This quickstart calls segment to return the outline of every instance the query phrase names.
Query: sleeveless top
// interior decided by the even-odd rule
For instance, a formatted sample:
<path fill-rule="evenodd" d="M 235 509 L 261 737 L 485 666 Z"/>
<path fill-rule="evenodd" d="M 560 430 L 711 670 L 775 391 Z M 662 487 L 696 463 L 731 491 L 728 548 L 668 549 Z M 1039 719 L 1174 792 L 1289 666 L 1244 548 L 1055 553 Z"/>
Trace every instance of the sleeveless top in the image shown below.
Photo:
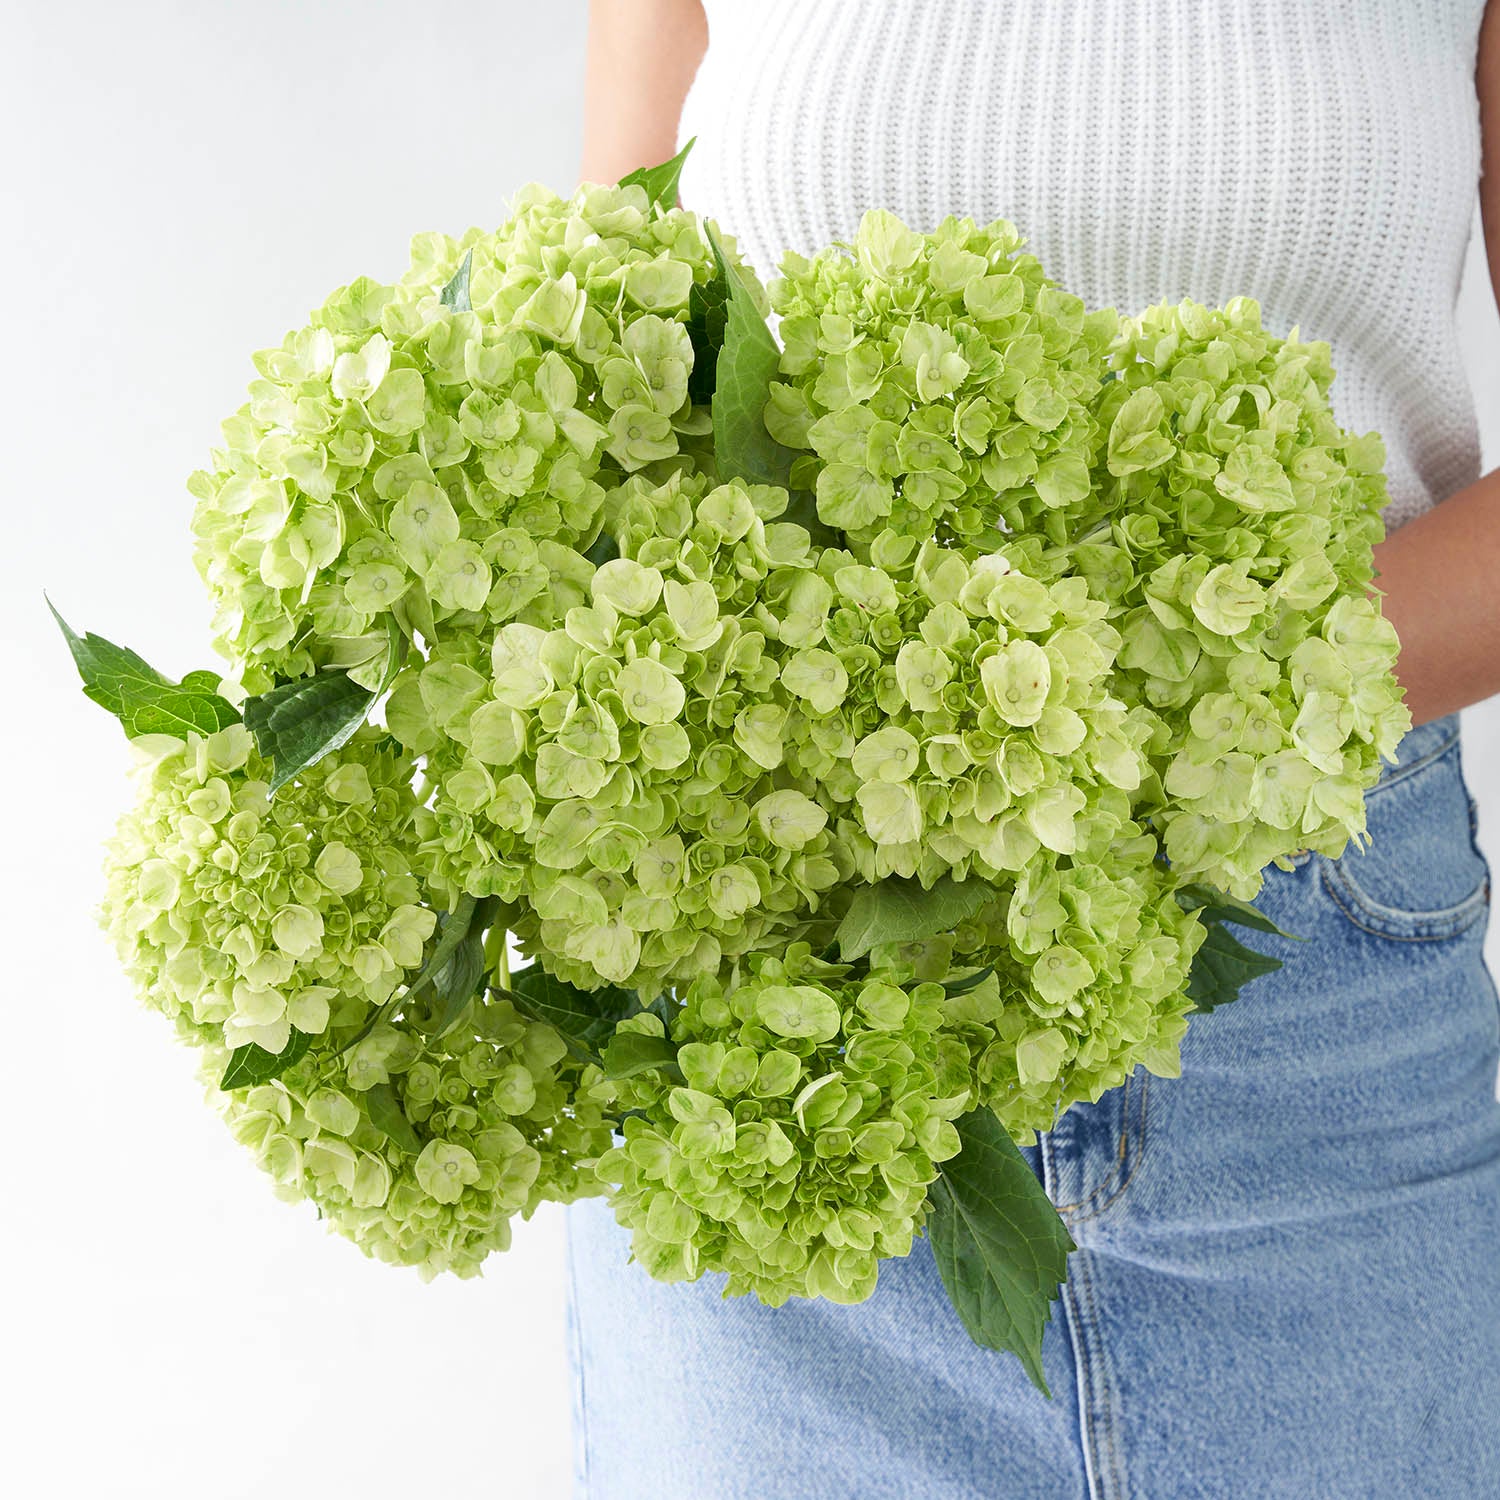
<path fill-rule="evenodd" d="M 772 276 L 783 248 L 808 253 L 853 233 L 863 210 L 883 206 L 924 231 L 948 214 L 1013 221 L 1050 277 L 1093 307 L 1114 306 L 1124 315 L 1187 297 L 1215 306 L 1240 293 L 1259 300 L 1266 329 L 1329 342 L 1336 375 L 1330 395 L 1336 417 L 1355 433 L 1377 429 L 1386 441 L 1391 529 L 1479 477 L 1480 449 L 1473 402 L 1457 343 L 1454 306 L 1475 207 L 1481 137 L 1474 74 L 1481 0 L 759 0 L 704 0 L 711 41 L 684 106 L 679 137 L 699 137 L 682 176 L 682 203 L 721 222 L 763 277 Z"/>

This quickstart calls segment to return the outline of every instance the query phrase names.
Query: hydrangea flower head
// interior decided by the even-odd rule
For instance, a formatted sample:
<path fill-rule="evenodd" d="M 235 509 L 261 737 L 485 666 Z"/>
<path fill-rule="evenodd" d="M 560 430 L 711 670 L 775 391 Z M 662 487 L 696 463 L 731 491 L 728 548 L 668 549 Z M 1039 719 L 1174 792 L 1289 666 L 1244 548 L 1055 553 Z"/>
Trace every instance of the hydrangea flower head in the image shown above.
<path fill-rule="evenodd" d="M 773 1307 L 796 1295 L 859 1302 L 874 1290 L 880 1258 L 906 1254 L 925 1217 L 927 1186 L 960 1145 L 952 1120 L 969 1106 L 966 1069 L 946 1067 L 940 1037 L 942 987 L 893 968 L 843 980 L 794 944 L 782 959 L 757 955 L 735 983 L 706 977 L 692 984 L 671 1029 L 678 1048 L 676 1074 L 652 1070 L 609 1086 L 629 1110 L 621 1141 L 598 1161 L 599 1177 L 614 1186 L 611 1202 L 620 1221 L 632 1229 L 634 1254 L 659 1280 L 694 1279 L 705 1271 L 727 1272 L 727 1294 L 751 1293 Z M 661 1018 L 647 1014 L 621 1023 L 623 1029 L 661 1034 Z"/>
<path fill-rule="evenodd" d="M 999 523 L 1014 531 L 1062 527 L 1071 512 L 1090 498 L 1089 472 L 1101 434 L 1092 412 L 1117 320 L 1112 308 L 1089 313 L 1080 299 L 1050 281 L 1009 220 L 984 225 L 950 216 L 929 234 L 918 234 L 884 210 L 866 212 L 853 239 L 808 258 L 788 253 L 770 290 L 784 346 L 781 382 L 773 387 L 766 423 L 782 444 L 807 453 L 793 468 L 793 483 L 815 489 L 821 520 L 863 544 L 887 527 L 914 537 L 987 543 Z"/>
<path fill-rule="evenodd" d="M 214 1095 L 236 1139 L 249 1148 L 287 1201 L 311 1199 L 330 1228 L 354 1242 L 365 1254 L 391 1264 L 416 1267 L 425 1281 L 444 1271 L 473 1277 L 489 1254 L 510 1247 L 512 1219 L 529 1215 L 542 1200 L 566 1202 L 599 1189 L 591 1167 L 611 1139 L 598 1107 L 577 1089 L 578 1067 L 555 1029 L 520 1016 L 504 998 L 481 996 L 458 1031 L 440 1038 L 409 1019 L 379 1026 L 351 1047 L 347 1028 L 270 1083 Z M 379 1104 L 394 1102 L 414 1134 L 405 1143 L 389 1134 Z M 210 1052 L 203 1071 L 204 1083 L 216 1084 L 221 1059 Z"/>
<path fill-rule="evenodd" d="M 1364 828 L 1363 795 L 1411 722 L 1394 675 L 1397 637 L 1368 592 L 1386 495 L 1379 435 L 1354 436 L 1339 425 L 1331 408 L 1329 346 L 1264 330 L 1258 303 L 1239 297 L 1222 309 L 1162 304 L 1124 323 L 1110 359 L 1118 378 L 1107 384 L 1096 409 L 1109 437 L 1095 479 L 1102 525 L 1067 553 L 1067 564 L 1111 602 L 1111 618 L 1125 641 L 1117 659 L 1119 691 L 1159 717 L 1152 763 L 1163 792 L 1157 820 L 1172 864 L 1185 879 L 1204 878 L 1248 898 L 1259 889 L 1263 867 L 1304 847 L 1335 856 Z"/>
<path fill-rule="evenodd" d="M 349 667 L 372 687 L 384 660 L 387 620 L 430 641 L 463 632 L 485 638 L 546 591 L 560 555 L 596 535 L 605 490 L 632 473 L 694 462 L 708 428 L 707 410 L 688 393 L 695 352 L 686 326 L 691 290 L 713 276 L 717 264 L 696 215 L 652 206 L 641 188 L 585 185 L 567 199 L 534 187 L 517 194 L 512 217 L 496 232 L 416 236 L 409 271 L 392 286 L 361 279 L 337 290 L 304 327 L 258 355 L 249 401 L 227 422 L 211 468 L 194 476 L 196 559 L 216 602 L 215 637 L 253 692 L 324 666 Z"/>
<path fill-rule="evenodd" d="M 389 739 L 369 728 L 271 798 L 269 770 L 246 727 L 236 724 L 211 735 L 137 740 L 137 803 L 125 813 L 108 848 L 102 920 L 143 1000 L 178 1022 L 183 1034 L 200 1041 L 213 1037 L 230 1049 L 252 1043 L 279 1054 L 295 1032 L 321 1036 L 335 1011 L 360 1019 L 388 999 L 421 957 L 437 920 L 414 869 L 416 809 L 412 763 Z"/>

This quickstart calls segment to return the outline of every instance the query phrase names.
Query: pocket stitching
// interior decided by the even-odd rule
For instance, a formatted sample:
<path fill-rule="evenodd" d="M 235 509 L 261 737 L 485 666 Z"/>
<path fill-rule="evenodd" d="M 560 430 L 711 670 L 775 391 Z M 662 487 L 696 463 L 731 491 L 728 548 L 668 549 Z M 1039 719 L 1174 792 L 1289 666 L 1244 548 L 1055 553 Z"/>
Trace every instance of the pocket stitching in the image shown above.
<path fill-rule="evenodd" d="M 1460 743 L 1460 733 L 1456 730 L 1438 745 L 1409 762 L 1393 764 L 1389 772 L 1365 793 L 1367 801 L 1409 778 L 1413 774 L 1426 768 Z"/>
<path fill-rule="evenodd" d="M 1076 1223 L 1097 1217 L 1122 1195 L 1134 1177 L 1144 1154 L 1149 1080 L 1152 1075 L 1146 1070 L 1140 1073 L 1134 1118 L 1130 1113 L 1128 1089 L 1136 1073 L 1128 1075 L 1122 1087 L 1122 1117 L 1117 1161 L 1109 1176 L 1092 1191 L 1088 1197 L 1071 1204 L 1057 1206 L 1059 1213 L 1068 1213 Z M 1101 1202 L 1094 1201 L 1111 1188 Z"/>
<path fill-rule="evenodd" d="M 1354 926 L 1373 935 L 1394 941 L 1409 942 L 1445 941 L 1458 936 L 1480 919 L 1488 906 L 1488 881 L 1482 883 L 1471 895 L 1452 907 L 1432 912 L 1408 912 L 1384 906 L 1363 894 L 1350 877 L 1324 856 L 1320 873 L 1323 886 L 1335 904 Z M 1407 924 L 1414 928 L 1428 925 L 1441 930 L 1426 931 L 1401 931 Z"/>
<path fill-rule="evenodd" d="M 1323 886 L 1345 917 L 1360 930 L 1394 941 L 1413 942 L 1445 941 L 1458 936 L 1486 913 L 1489 902 L 1488 869 L 1474 892 L 1444 909 L 1415 910 L 1389 905 L 1368 894 L 1341 859 L 1318 855 Z M 1367 805 L 1381 793 L 1435 767 L 1449 757 L 1461 781 L 1461 734 L 1457 726 L 1441 742 L 1411 761 L 1394 767 L 1391 774 L 1366 792 Z"/>

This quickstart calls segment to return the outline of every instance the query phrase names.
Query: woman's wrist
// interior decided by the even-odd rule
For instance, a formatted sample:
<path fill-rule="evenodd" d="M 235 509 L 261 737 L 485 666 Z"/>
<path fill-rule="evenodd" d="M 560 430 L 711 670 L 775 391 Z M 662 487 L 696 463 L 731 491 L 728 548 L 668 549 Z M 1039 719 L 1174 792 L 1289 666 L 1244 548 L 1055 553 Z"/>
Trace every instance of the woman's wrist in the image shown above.
<path fill-rule="evenodd" d="M 1396 671 L 1415 725 L 1479 702 L 1500 690 L 1500 469 L 1457 492 L 1390 535 L 1374 551 L 1383 612 L 1395 628 L 1402 645 Z"/>

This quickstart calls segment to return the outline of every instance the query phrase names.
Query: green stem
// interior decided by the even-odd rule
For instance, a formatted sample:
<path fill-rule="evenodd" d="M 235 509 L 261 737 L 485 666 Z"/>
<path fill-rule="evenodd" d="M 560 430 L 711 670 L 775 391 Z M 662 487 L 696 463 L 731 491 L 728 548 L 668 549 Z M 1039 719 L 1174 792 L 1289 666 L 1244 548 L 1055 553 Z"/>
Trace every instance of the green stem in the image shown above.
<path fill-rule="evenodd" d="M 496 987 L 503 990 L 510 990 L 510 974 L 508 960 L 508 930 L 502 923 L 492 926 L 486 936 L 484 948 L 486 967 L 495 980 Z"/>

